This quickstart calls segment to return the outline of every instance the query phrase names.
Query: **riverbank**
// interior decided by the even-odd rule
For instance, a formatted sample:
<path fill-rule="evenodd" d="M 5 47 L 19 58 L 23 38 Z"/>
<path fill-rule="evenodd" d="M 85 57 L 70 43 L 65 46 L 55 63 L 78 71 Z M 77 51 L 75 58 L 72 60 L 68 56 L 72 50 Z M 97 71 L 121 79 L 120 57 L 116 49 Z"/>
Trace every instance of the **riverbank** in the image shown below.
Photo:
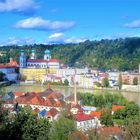
<path fill-rule="evenodd" d="M 139 84 L 139 88 L 135 88 L 138 86 L 130 85 L 122 85 L 122 90 L 120 90 L 117 88 L 86 88 L 78 86 L 77 85 L 77 89 L 83 90 L 81 89 L 86 90 L 87 90 L 94 91 L 92 90 L 103 91 L 110 91 L 114 92 L 112 91 L 117 92 L 123 92 L 136 93 L 140 93 L 140 86 Z M 47 85 L 39 84 L 35 83 L 31 83 L 19 82 L 18 84 L 22 86 L 22 85 L 27 86 L 33 86 L 31 85 L 38 86 L 42 86 L 47 88 Z M 58 87 L 63 88 L 74 88 L 74 86 L 70 86 L 60 85 L 50 85 L 53 87 L 57 87 L 60 88 Z M 137 89 L 139 90 L 136 90 Z"/>
<path fill-rule="evenodd" d="M 12 84 L 10 81 L 2 81 L 4 82 L 0 82 L 0 87 L 9 86 Z"/>

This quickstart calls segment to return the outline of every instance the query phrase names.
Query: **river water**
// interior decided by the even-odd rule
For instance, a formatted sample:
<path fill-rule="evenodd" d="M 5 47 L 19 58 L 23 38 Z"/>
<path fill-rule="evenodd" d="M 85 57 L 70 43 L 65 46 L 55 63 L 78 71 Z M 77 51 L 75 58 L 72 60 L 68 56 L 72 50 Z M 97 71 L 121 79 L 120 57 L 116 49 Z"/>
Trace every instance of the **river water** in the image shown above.
<path fill-rule="evenodd" d="M 84 93 L 88 92 L 92 94 L 102 94 L 109 93 L 114 94 L 112 93 L 122 94 L 126 99 L 130 101 L 134 101 L 136 103 L 140 106 L 140 93 L 136 92 L 138 93 L 132 92 L 122 92 L 118 91 L 106 90 L 101 90 L 87 89 L 77 88 L 77 93 L 80 92 Z M 44 91 L 47 87 L 48 86 L 38 85 L 20 85 L 16 84 L 14 85 L 9 86 L 2 88 L 6 91 L 4 92 L 14 91 L 29 92 L 39 92 Z M 60 92 L 64 95 L 67 96 L 73 93 L 73 88 L 71 87 L 67 87 L 55 86 L 50 87 L 55 91 L 59 91 Z"/>

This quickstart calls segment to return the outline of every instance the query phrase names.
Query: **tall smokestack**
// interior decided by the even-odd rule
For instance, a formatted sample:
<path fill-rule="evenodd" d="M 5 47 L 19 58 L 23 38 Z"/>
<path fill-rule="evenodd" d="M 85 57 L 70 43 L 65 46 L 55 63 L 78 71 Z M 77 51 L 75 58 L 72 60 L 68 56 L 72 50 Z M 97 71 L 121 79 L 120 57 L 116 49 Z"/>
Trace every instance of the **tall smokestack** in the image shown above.
<path fill-rule="evenodd" d="M 74 74 L 74 103 L 76 106 L 77 102 L 77 94 L 76 83 L 76 79 Z"/>

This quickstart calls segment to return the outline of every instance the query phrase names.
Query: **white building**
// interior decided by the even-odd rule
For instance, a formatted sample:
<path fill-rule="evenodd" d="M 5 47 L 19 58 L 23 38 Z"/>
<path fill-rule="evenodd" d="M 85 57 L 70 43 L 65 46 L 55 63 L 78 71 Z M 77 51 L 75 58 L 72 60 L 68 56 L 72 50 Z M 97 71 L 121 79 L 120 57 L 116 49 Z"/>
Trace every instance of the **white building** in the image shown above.
<path fill-rule="evenodd" d="M 74 75 L 85 74 L 89 73 L 89 69 L 85 68 L 86 69 L 77 69 L 79 68 L 74 69 L 70 68 L 65 68 L 67 69 L 58 69 L 56 73 L 57 76 L 65 77 L 71 75 L 71 76 Z"/>
<path fill-rule="evenodd" d="M 99 122 L 98 118 L 95 117 L 95 118 L 83 113 L 83 110 L 79 109 L 76 115 L 75 114 L 75 118 L 77 129 L 78 129 L 82 131 L 87 131 L 89 129 L 95 128 L 99 126 Z"/>
<path fill-rule="evenodd" d="M 118 72 L 108 72 L 108 76 L 109 80 L 119 81 L 118 80 L 118 78 L 120 73 Z"/>

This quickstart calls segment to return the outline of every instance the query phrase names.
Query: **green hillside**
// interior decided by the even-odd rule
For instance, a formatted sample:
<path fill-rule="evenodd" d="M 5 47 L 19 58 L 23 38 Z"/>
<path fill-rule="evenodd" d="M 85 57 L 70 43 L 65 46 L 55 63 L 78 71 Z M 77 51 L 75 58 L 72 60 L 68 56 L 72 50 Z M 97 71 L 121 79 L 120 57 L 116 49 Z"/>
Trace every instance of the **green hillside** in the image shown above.
<path fill-rule="evenodd" d="M 46 45 L 38 44 L 40 45 L 35 44 L 31 46 L 6 46 L 0 47 L 0 53 L 3 55 L 0 55 L 0 63 L 5 63 L 8 61 L 9 57 L 13 57 L 14 58 L 18 61 L 19 57 L 19 53 L 21 49 L 25 50 L 27 54 L 28 59 L 32 48 L 36 50 L 38 58 L 42 58 L 44 53 L 45 49 L 49 49 L 52 53 L 52 57 L 60 59 L 62 63 L 67 64 L 70 66 L 75 66 L 79 67 L 86 66 L 94 68 L 107 69 L 131 70 L 138 69 L 138 65 L 140 62 L 140 38 L 125 38 L 127 39 L 123 39 L 107 40 L 107 39 L 99 41 L 90 41 L 88 40 L 82 43 L 76 44 L 64 44 Z"/>

